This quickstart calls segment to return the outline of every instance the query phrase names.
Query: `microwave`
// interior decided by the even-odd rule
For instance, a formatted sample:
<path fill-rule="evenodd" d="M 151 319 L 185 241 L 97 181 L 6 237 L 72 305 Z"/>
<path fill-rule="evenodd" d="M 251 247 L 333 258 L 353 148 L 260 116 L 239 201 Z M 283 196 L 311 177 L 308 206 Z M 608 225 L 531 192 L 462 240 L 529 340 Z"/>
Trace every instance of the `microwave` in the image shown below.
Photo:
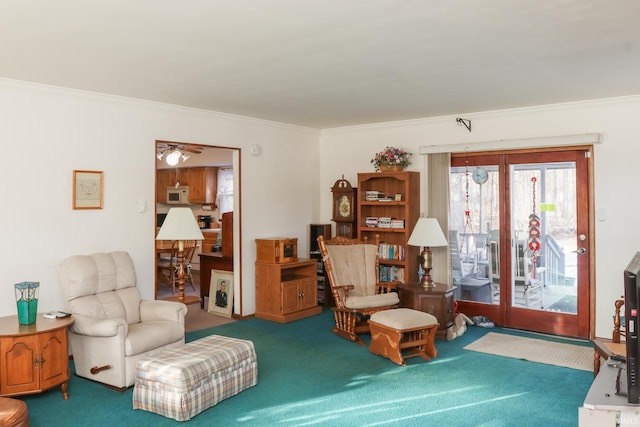
<path fill-rule="evenodd" d="M 169 186 L 167 189 L 167 204 L 189 204 L 189 186 Z"/>

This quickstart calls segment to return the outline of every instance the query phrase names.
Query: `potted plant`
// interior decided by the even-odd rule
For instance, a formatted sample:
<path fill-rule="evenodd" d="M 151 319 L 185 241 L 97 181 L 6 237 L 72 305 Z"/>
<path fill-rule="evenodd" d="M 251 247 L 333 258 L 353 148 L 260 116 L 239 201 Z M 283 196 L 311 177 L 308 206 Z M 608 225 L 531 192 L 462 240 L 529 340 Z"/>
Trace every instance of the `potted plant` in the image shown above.
<path fill-rule="evenodd" d="M 376 171 L 381 171 L 385 172 L 392 171 L 401 171 L 410 164 L 409 158 L 413 154 L 401 149 L 387 146 L 383 151 L 376 153 L 371 162 L 374 166 Z"/>

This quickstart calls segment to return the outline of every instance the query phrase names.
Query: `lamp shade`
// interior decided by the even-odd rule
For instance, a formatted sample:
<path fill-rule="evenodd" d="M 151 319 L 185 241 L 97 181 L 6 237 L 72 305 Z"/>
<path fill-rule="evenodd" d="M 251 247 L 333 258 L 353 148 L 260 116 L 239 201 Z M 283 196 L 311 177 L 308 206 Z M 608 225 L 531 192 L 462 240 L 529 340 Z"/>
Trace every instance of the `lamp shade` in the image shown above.
<path fill-rule="evenodd" d="M 203 240 L 204 238 L 197 223 L 194 215 L 191 209 L 186 207 L 179 207 L 170 209 L 155 240 Z"/>
<path fill-rule="evenodd" d="M 437 219 L 421 217 L 416 224 L 412 232 L 408 241 L 408 245 L 416 246 L 439 247 L 449 245 L 438 223 Z"/>

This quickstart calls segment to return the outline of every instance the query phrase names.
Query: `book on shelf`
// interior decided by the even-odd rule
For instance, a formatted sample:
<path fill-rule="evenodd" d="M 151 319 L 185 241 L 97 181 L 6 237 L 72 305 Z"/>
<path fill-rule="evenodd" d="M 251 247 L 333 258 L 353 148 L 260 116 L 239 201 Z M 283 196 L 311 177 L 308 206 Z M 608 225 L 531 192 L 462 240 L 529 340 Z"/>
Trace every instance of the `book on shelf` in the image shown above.
<path fill-rule="evenodd" d="M 379 280 L 381 283 L 388 282 L 398 282 L 405 283 L 405 271 L 404 267 L 390 266 L 380 266 L 379 273 Z"/>
<path fill-rule="evenodd" d="M 378 225 L 378 217 L 366 217 L 365 221 L 365 225 L 368 227 L 377 227 Z"/>
<path fill-rule="evenodd" d="M 365 227 L 381 228 L 385 228 L 404 229 L 404 220 L 389 218 L 391 217 L 365 217 Z"/>
<path fill-rule="evenodd" d="M 385 242 L 379 244 L 379 248 L 378 250 L 380 259 L 399 260 L 405 260 L 405 246 L 403 245 L 383 243 Z"/>
<path fill-rule="evenodd" d="M 385 197 L 383 193 L 379 191 L 366 191 L 365 194 L 365 200 L 368 201 L 378 201 L 381 197 Z"/>
<path fill-rule="evenodd" d="M 378 220 L 378 228 L 391 228 L 391 218 L 389 217 L 379 217 Z"/>
<path fill-rule="evenodd" d="M 395 228 L 402 229 L 404 228 L 404 220 L 394 219 L 392 219 L 391 222 L 391 228 Z"/>

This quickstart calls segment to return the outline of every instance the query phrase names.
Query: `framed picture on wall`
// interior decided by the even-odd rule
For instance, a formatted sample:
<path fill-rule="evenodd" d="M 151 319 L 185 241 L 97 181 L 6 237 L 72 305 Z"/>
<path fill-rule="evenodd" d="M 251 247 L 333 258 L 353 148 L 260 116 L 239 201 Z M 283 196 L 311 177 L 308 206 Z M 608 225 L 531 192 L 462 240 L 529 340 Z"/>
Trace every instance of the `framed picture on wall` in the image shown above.
<path fill-rule="evenodd" d="M 73 209 L 103 209 L 103 172 L 101 171 L 73 170 Z"/>
<path fill-rule="evenodd" d="M 233 272 L 218 270 L 211 270 L 211 275 L 208 312 L 225 317 L 231 318 L 233 310 Z"/>

